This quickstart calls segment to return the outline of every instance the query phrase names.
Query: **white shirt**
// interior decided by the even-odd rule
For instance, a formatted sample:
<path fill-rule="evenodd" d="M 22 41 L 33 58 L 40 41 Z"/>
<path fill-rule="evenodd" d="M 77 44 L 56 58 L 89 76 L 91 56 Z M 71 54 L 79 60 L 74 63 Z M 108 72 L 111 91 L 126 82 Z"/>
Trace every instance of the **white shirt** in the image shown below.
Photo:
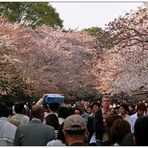
<path fill-rule="evenodd" d="M 124 118 L 125 120 L 129 122 L 130 126 L 131 124 L 131 118 L 127 113 Z"/>
<path fill-rule="evenodd" d="M 66 146 L 64 143 L 63 144 L 61 140 L 51 140 L 53 141 L 49 141 L 47 144 L 47 146 Z"/>
<path fill-rule="evenodd" d="M 39 105 L 43 105 L 44 100 L 41 98 L 40 98 L 36 104 Z"/>
<path fill-rule="evenodd" d="M 131 127 L 131 116 L 130 116 L 127 114 L 126 113 L 124 117 L 122 116 L 123 119 L 129 122 L 129 123 Z M 120 114 L 119 114 L 120 116 L 122 115 Z"/>
<path fill-rule="evenodd" d="M 137 113 L 136 113 L 132 115 L 131 116 L 131 132 L 134 133 L 134 127 L 135 123 L 138 118 Z"/>
<path fill-rule="evenodd" d="M 4 117 L 1 117 L 0 120 L 0 146 L 9 146 L 13 145 L 14 139 L 15 139 L 15 135 L 17 127 L 12 124 L 8 122 L 8 118 Z"/>
<path fill-rule="evenodd" d="M 96 143 L 96 133 L 94 132 L 91 138 L 89 143 L 91 144 L 92 143 Z"/>
<path fill-rule="evenodd" d="M 64 121 L 64 118 L 59 117 L 58 120 L 59 118 L 59 122 L 60 126 Z"/>
<path fill-rule="evenodd" d="M 16 113 L 16 114 L 11 117 L 11 118 L 16 120 L 19 121 L 20 125 L 23 125 L 28 124 L 30 119 L 29 118 L 27 115 L 21 114 Z"/>

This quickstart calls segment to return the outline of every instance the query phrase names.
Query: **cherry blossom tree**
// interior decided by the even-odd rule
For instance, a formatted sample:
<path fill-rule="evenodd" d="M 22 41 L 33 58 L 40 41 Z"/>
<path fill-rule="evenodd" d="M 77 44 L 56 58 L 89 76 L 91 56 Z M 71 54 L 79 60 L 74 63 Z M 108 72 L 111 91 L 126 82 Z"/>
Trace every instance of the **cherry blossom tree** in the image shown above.
<path fill-rule="evenodd" d="M 23 80 L 25 87 L 24 91 L 30 95 L 35 94 L 39 96 L 45 93 L 60 93 L 71 99 L 88 97 L 86 98 L 93 98 L 107 93 L 113 95 L 127 93 L 125 94 L 131 95 L 142 92 L 148 92 L 148 10 L 145 5 L 134 12 L 132 11 L 124 16 L 120 16 L 108 24 L 107 28 L 97 37 L 89 35 L 88 33 L 75 30 L 69 31 L 65 31 L 59 28 L 52 28 L 45 25 L 38 27 L 34 30 L 28 27 L 24 27 L 17 23 L 13 24 L 6 21 L 2 18 L 0 18 L 0 45 L 1 59 L 6 60 L 14 66 L 16 70 L 20 72 L 19 75 Z M 7 75 L 11 74 L 12 70 L 8 70 Z M 11 77 L 7 77 L 8 82 L 11 82 Z"/>
<path fill-rule="evenodd" d="M 55 29 L 48 27 L 44 25 L 34 30 L 22 26 L 18 24 L 11 24 L 2 20 L 0 27 L 2 31 L 0 34 L 1 38 L 1 42 L 5 51 L 5 56 L 8 57 L 9 61 L 15 65 L 21 72 L 24 80 L 29 90 L 33 88 L 37 94 L 41 95 L 44 93 L 48 93 L 52 92 L 61 93 L 69 97 L 73 96 L 78 98 L 86 96 L 92 96 L 96 93 L 96 89 L 95 77 L 90 73 L 92 66 L 93 58 L 96 53 L 96 38 L 88 35 L 84 33 L 77 31 L 69 32 L 65 32 L 61 29 Z"/>
<path fill-rule="evenodd" d="M 104 93 L 118 94 L 119 93 L 125 92 L 131 95 L 137 92 L 142 92 L 140 91 L 147 92 L 148 90 L 148 82 L 147 84 L 148 78 L 148 11 L 147 7 L 143 6 L 134 12 L 132 11 L 124 16 L 120 16 L 113 21 L 109 23 L 106 29 L 106 33 L 102 35 L 99 39 L 98 45 L 104 50 L 102 58 L 98 59 L 96 72 L 99 78 L 98 84 L 100 81 L 102 85 L 98 85 L 100 90 Z"/>

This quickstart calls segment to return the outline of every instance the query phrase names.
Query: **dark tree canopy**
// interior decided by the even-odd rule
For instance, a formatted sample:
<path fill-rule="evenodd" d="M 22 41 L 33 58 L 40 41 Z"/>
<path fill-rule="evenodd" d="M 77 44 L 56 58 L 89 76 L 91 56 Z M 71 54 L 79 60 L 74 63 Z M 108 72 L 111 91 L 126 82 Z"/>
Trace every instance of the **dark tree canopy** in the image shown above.
<path fill-rule="evenodd" d="M 97 37 L 101 35 L 101 34 L 105 32 L 101 29 L 103 28 L 95 27 L 90 27 L 92 28 L 88 28 L 81 30 L 85 32 L 86 32 L 91 35 Z"/>
<path fill-rule="evenodd" d="M 24 25 L 34 27 L 44 24 L 48 26 L 54 27 L 59 26 L 59 27 L 63 27 L 63 22 L 60 18 L 59 15 L 51 5 L 47 2 L 1 2 L 0 5 L 0 15 L 5 18 L 9 20 L 11 22 L 18 22 Z"/>

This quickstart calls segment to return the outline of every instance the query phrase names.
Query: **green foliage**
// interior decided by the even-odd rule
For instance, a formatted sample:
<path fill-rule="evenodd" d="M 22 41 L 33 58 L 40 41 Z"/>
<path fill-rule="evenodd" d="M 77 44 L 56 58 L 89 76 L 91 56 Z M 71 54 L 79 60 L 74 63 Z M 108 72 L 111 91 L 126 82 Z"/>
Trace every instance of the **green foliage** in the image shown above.
<path fill-rule="evenodd" d="M 24 25 L 34 27 L 44 24 L 47 24 L 45 25 L 54 27 L 56 26 L 63 27 L 63 22 L 59 17 L 59 15 L 51 5 L 50 6 L 48 2 L 1 2 L 0 5 L 0 15 L 5 18 L 7 19 L 11 22 L 18 22 Z"/>
<path fill-rule="evenodd" d="M 87 28 L 83 30 L 82 31 L 86 32 L 91 35 L 97 37 L 99 37 L 103 32 L 103 30 L 101 28 L 97 27 L 90 27 L 92 28 Z"/>

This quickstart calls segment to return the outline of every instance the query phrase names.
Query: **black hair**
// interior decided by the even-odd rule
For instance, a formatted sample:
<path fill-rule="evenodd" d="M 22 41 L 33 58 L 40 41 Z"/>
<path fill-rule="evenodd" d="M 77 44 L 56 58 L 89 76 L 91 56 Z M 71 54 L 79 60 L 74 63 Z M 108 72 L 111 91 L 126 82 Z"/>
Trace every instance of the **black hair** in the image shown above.
<path fill-rule="evenodd" d="M 75 110 L 78 110 L 80 112 L 80 116 L 82 114 L 82 110 L 78 107 L 74 107 L 73 109 L 75 113 Z"/>
<path fill-rule="evenodd" d="M 96 101 L 91 104 L 91 109 L 93 109 L 93 106 L 96 105 L 100 108 L 101 104 L 98 102 Z"/>
<path fill-rule="evenodd" d="M 68 135 L 75 136 L 83 135 L 86 130 L 87 129 L 82 129 L 84 130 L 64 130 L 66 131 Z"/>
<path fill-rule="evenodd" d="M 121 142 L 124 137 L 129 133 L 131 133 L 130 125 L 129 122 L 123 119 L 118 119 L 114 121 L 113 124 L 110 129 L 110 135 L 109 135 L 112 142 L 114 143 L 118 143 L 120 145 Z"/>
<path fill-rule="evenodd" d="M 121 104 L 120 107 L 122 107 L 126 110 L 124 111 L 127 111 L 128 113 L 129 109 L 127 104 Z"/>
<path fill-rule="evenodd" d="M 145 111 L 146 109 L 146 107 L 144 103 L 138 103 L 137 106 L 137 110 L 141 110 Z"/>
<path fill-rule="evenodd" d="M 24 109 L 24 104 L 22 103 L 17 103 L 19 104 L 15 104 L 14 109 L 16 113 L 21 113 L 19 114 L 23 113 L 23 112 L 25 108 Z"/>
<path fill-rule="evenodd" d="M 58 117 L 54 114 L 50 114 L 45 118 L 46 120 L 46 124 L 51 126 L 55 128 L 55 130 L 58 130 L 59 126 L 59 122 Z"/>
<path fill-rule="evenodd" d="M 61 106 L 60 108 L 59 106 L 58 113 L 58 117 L 64 118 L 64 119 L 68 117 L 69 115 L 69 109 L 67 107 Z"/>
<path fill-rule="evenodd" d="M 49 105 L 48 103 L 48 108 L 49 106 L 50 110 L 55 112 L 58 111 L 58 110 L 60 106 L 60 104 L 58 103 L 50 103 Z"/>
<path fill-rule="evenodd" d="M 3 103 L 0 103 L 0 117 L 8 117 L 9 115 L 9 109 L 7 105 Z"/>
<path fill-rule="evenodd" d="M 134 129 L 135 132 L 134 133 L 135 137 L 136 145 L 141 146 L 148 146 L 148 117 L 145 117 L 137 119 L 135 124 Z"/>

